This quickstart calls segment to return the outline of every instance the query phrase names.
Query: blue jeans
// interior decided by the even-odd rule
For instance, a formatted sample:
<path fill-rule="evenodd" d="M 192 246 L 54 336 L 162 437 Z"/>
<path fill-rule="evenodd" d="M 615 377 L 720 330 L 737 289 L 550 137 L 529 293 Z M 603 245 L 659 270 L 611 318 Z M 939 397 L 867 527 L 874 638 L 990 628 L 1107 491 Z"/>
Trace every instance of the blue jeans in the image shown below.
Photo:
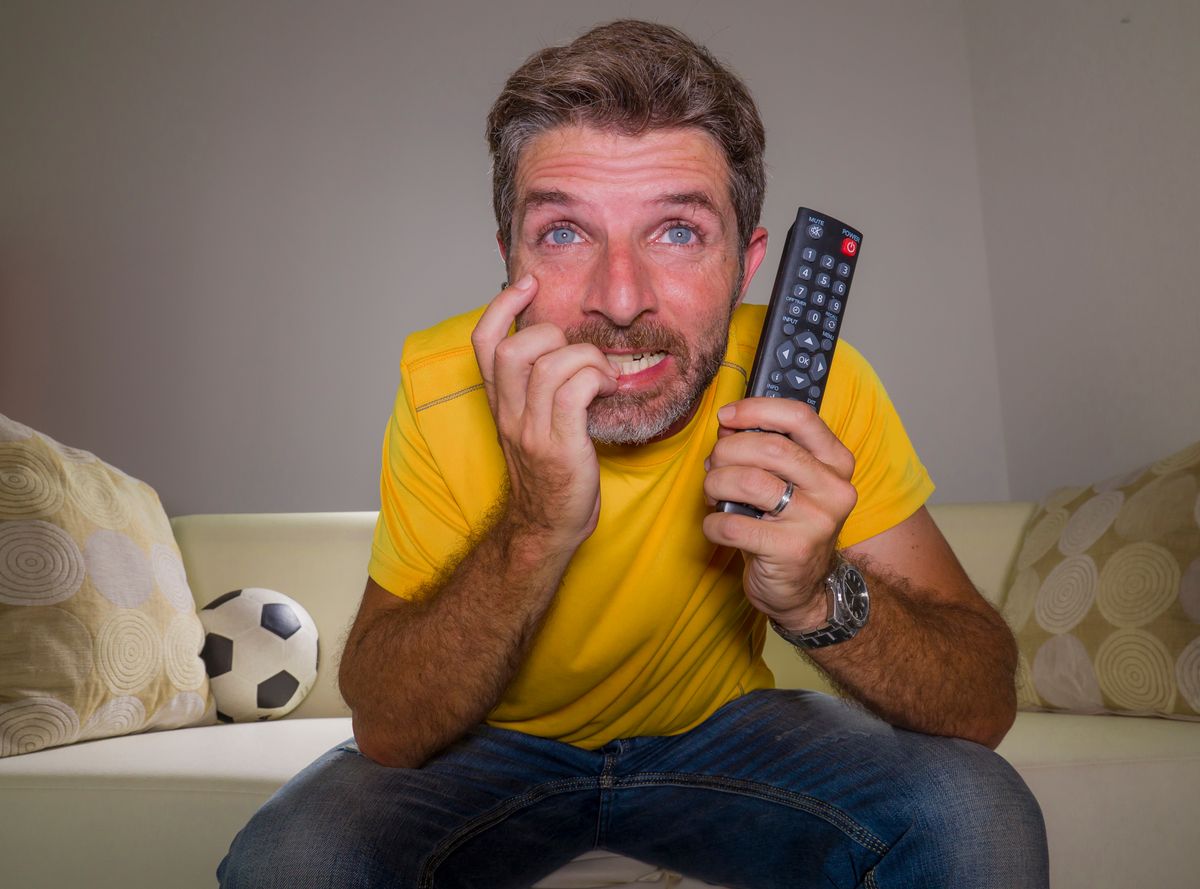
<path fill-rule="evenodd" d="M 419 769 L 388 769 L 362 756 L 351 741 L 327 753 L 281 789 L 238 835 L 217 873 L 223 887 L 396 887 L 498 889 L 527 887 L 585 851 L 602 848 L 728 887 L 985 887 L 1031 889 L 1048 886 L 1046 839 L 1040 808 L 1018 775 L 1000 756 L 977 744 L 898 730 L 842 701 L 809 691 L 755 691 L 727 705 L 696 729 L 679 736 L 621 739 L 593 751 L 483 725 Z"/>

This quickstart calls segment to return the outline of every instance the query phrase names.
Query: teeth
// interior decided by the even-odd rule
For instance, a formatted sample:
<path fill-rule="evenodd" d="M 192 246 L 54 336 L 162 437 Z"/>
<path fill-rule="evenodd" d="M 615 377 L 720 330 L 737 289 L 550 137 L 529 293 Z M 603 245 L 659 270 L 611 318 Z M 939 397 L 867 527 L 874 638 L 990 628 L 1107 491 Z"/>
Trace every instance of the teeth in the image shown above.
<path fill-rule="evenodd" d="M 610 361 L 618 370 L 621 375 L 630 375 L 638 373 L 656 365 L 664 359 L 667 353 L 663 352 L 633 354 L 618 360 L 613 356 L 609 356 Z"/>

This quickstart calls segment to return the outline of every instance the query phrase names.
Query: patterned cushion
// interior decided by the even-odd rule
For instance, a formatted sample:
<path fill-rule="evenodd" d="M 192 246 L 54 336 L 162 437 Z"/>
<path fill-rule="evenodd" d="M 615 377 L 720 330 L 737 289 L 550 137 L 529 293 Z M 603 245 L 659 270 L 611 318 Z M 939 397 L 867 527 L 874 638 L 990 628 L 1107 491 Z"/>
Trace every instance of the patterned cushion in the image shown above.
<path fill-rule="evenodd" d="M 87 453 L 63 446 L 0 414 L 0 758 L 82 740 L 213 721 L 213 709 L 203 662 L 198 658 L 204 637 L 170 525 L 154 490 Z"/>
<path fill-rule="evenodd" d="M 1049 495 L 1031 519 L 1003 605 L 1004 614 L 1016 633 L 1021 656 L 1017 683 L 1021 708 L 1200 719 L 1200 442 L 1148 467 L 1090 487 L 1061 489 Z"/>

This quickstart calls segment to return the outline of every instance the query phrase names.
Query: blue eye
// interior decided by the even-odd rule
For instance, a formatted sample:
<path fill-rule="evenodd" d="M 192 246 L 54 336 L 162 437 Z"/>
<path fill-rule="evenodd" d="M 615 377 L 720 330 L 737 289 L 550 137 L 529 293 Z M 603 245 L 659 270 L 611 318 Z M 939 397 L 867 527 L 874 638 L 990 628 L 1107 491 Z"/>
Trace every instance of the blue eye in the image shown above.
<path fill-rule="evenodd" d="M 572 229 L 564 227 L 551 229 L 547 234 L 551 242 L 555 245 L 564 246 L 575 242 L 577 235 Z"/>
<path fill-rule="evenodd" d="M 682 245 L 690 244 L 696 235 L 690 228 L 683 226 L 672 226 L 666 232 L 665 236 L 668 243 Z"/>

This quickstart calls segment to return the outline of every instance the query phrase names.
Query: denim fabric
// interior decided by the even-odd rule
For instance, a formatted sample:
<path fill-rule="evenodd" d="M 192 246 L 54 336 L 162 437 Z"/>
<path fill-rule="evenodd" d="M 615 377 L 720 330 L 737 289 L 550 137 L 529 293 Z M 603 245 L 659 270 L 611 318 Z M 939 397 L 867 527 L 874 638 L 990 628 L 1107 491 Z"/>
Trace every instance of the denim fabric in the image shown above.
<path fill-rule="evenodd" d="M 239 834 L 217 873 L 223 887 L 385 887 L 523 889 L 585 851 L 604 848 L 727 887 L 984 887 L 1033 889 L 1049 885 L 1045 832 L 1039 806 L 1014 770 L 995 753 L 974 743 L 900 731 L 844 702 L 813 692 L 772 690 L 749 693 L 683 736 L 622 739 L 593 752 L 484 725 L 417 770 L 383 768 L 362 756 L 351 741 L 327 753 L 281 789 Z"/>

